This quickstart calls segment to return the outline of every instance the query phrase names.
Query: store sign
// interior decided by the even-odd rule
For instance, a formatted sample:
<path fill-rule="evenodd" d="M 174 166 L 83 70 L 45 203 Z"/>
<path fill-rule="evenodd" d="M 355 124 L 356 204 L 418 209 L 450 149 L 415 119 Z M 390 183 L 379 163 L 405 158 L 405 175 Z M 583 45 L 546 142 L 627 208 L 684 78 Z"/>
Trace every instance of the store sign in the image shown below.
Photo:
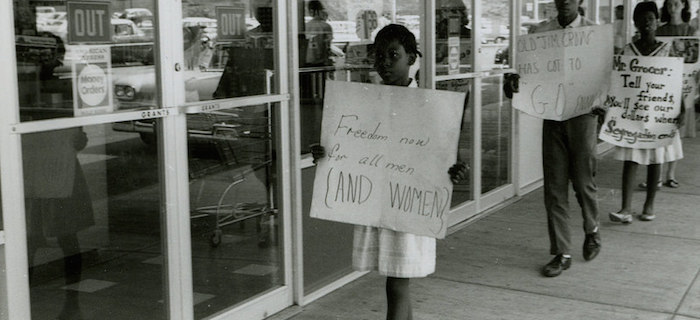
<path fill-rule="evenodd" d="M 608 109 L 603 126 L 599 135 L 600 139 L 619 146 L 643 149 L 655 148 L 670 144 L 677 133 L 677 118 L 680 113 L 682 90 L 683 58 L 669 57 L 625 56 L 615 56 L 611 78 L 611 88 L 604 105 Z"/>
<path fill-rule="evenodd" d="M 80 44 L 101 43 L 111 42 L 112 38 L 111 15 L 109 2 L 92 2 L 70 1 L 66 4 L 67 14 L 67 22 L 68 42 L 71 44 L 82 43 Z"/>
<path fill-rule="evenodd" d="M 327 80 L 322 124 L 321 143 L 326 148 L 326 157 L 318 162 L 311 208 L 311 216 L 320 219 L 378 227 L 438 238 L 444 238 L 447 226 L 452 192 L 452 184 L 447 170 L 456 162 L 459 133 L 465 97 L 464 93 Z"/>
<path fill-rule="evenodd" d="M 611 59 L 600 57 L 612 57 L 613 53 L 612 25 L 606 25 L 569 28 L 520 36 L 516 40 L 517 50 L 515 68 L 520 77 L 520 91 L 513 96 L 512 103 L 514 107 L 535 117 L 560 121 L 569 119 L 579 115 L 589 113 L 594 105 L 600 105 L 609 87 L 611 64 Z"/>
<path fill-rule="evenodd" d="M 110 47 L 106 45 L 96 45 L 94 46 L 75 46 L 73 49 L 77 59 L 73 61 L 72 71 L 74 104 L 74 116 L 80 116 L 113 112 L 111 69 L 111 58 Z"/>
<path fill-rule="evenodd" d="M 226 41 L 241 40 L 245 38 L 246 25 L 245 22 L 245 5 L 242 3 L 234 3 L 234 6 L 220 6 L 215 8 L 217 24 L 217 41 Z"/>

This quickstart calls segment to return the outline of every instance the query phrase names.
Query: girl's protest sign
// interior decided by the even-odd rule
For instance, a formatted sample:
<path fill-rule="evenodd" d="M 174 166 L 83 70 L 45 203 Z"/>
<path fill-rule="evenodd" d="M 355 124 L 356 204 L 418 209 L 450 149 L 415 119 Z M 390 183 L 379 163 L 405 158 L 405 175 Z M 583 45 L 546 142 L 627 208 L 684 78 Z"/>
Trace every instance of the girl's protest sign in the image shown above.
<path fill-rule="evenodd" d="M 680 112 L 682 93 L 683 58 L 666 57 L 627 56 L 614 56 L 613 69 L 611 76 L 611 88 L 603 107 L 608 109 L 599 137 L 603 140 L 619 146 L 643 149 L 655 148 L 670 144 L 677 133 L 677 118 Z"/>
<path fill-rule="evenodd" d="M 515 108 L 538 118 L 562 121 L 590 112 L 594 105 L 599 105 L 609 86 L 610 59 L 600 58 L 613 56 L 612 25 L 602 25 L 563 29 L 520 36 L 517 39 L 516 69 L 521 78 L 519 82 L 519 93 L 514 94 L 512 103 Z"/>
<path fill-rule="evenodd" d="M 456 163 L 457 147 L 465 97 L 464 93 L 349 82 L 327 81 L 322 124 L 321 144 L 326 148 L 326 156 L 317 166 L 311 210 L 311 217 L 354 224 L 373 226 L 444 239 L 453 189 L 447 170 Z"/>

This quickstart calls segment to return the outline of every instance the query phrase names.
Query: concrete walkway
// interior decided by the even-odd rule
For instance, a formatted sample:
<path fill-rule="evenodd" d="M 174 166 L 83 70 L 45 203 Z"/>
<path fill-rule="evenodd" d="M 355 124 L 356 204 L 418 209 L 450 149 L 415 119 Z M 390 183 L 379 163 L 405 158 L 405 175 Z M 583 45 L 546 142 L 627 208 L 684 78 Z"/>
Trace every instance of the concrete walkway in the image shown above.
<path fill-rule="evenodd" d="M 476 319 L 480 320 L 499 319 L 535 320 L 548 319 L 657 319 L 680 320 L 700 319 L 700 138 L 684 139 L 685 159 L 679 162 L 677 174 L 681 187 L 677 189 L 663 188 L 657 196 L 656 205 L 657 220 L 650 222 L 635 221 L 629 225 L 610 223 L 606 213 L 619 209 L 622 163 L 614 160 L 609 152 L 600 158 L 598 182 L 603 247 L 599 256 L 591 262 L 584 261 L 581 254 L 584 237 L 579 209 L 572 191 L 569 197 L 574 246 L 572 268 L 555 278 L 546 278 L 540 275 L 540 269 L 550 258 L 542 190 L 537 190 L 523 197 L 516 202 L 438 241 L 437 271 L 429 277 L 411 281 L 414 319 Z M 384 279 L 375 273 L 371 273 L 304 307 L 298 308 L 291 319 L 381 319 L 385 317 Z M 640 213 L 644 198 L 644 191 L 635 192 L 635 210 Z M 637 181 L 645 179 L 646 170 L 640 167 Z"/>

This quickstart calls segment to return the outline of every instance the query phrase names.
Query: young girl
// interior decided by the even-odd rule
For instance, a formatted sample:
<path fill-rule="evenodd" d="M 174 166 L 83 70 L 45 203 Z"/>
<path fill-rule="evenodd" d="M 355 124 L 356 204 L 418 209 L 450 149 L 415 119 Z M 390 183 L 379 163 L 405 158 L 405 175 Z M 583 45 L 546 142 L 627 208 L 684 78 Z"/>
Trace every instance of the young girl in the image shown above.
<path fill-rule="evenodd" d="M 434 238 L 380 228 L 356 225 L 354 230 L 353 269 L 360 271 L 377 270 L 380 274 L 386 276 L 387 319 L 412 319 L 409 285 L 410 278 L 425 277 L 435 271 L 436 243 Z M 408 29 L 401 25 L 391 24 L 386 26 L 377 33 L 375 40 L 375 68 L 382 80 L 382 84 L 400 86 L 417 87 L 416 82 L 409 77 L 409 69 L 415 62 L 420 53 L 417 49 L 415 37 Z M 466 177 L 467 172 L 465 163 L 458 163 L 448 170 L 453 182 Z M 315 161 L 325 156 L 325 149 L 321 146 L 315 145 L 311 149 Z"/>
<path fill-rule="evenodd" d="M 639 164 L 648 165 L 647 172 L 647 179 L 646 198 L 642 213 L 638 218 L 643 221 L 652 221 L 655 217 L 653 204 L 657 189 L 655 185 L 660 176 L 660 168 L 662 163 L 679 160 L 683 157 L 682 149 L 679 135 L 677 133 L 670 145 L 654 149 L 638 149 L 615 146 L 615 159 L 624 161 L 622 191 L 622 210 L 609 213 L 610 221 L 628 223 L 632 222 L 631 204 L 635 173 Z M 640 34 L 639 39 L 625 46 L 622 55 L 665 56 L 669 56 L 670 47 L 668 43 L 657 41 L 655 36 L 657 28 L 658 11 L 655 2 L 642 2 L 636 5 L 633 15 L 634 23 Z M 682 122 L 683 110 L 678 119 Z"/>

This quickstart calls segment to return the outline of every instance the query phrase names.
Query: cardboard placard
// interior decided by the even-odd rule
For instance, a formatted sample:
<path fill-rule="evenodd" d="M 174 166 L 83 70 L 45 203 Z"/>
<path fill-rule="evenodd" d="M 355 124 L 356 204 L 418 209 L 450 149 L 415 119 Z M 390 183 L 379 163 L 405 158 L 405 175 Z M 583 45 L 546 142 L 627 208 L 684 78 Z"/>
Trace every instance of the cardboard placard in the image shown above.
<path fill-rule="evenodd" d="M 562 121 L 590 112 L 593 106 L 600 103 L 608 89 L 611 60 L 603 57 L 611 57 L 613 53 L 612 25 L 571 28 L 519 36 L 517 40 L 517 60 L 515 67 L 521 77 L 519 93 L 513 94 L 513 107 L 538 118 Z"/>
<path fill-rule="evenodd" d="M 464 93 L 349 82 L 327 81 L 325 94 L 321 141 L 326 150 L 326 157 L 318 161 L 311 210 L 311 217 L 334 221 L 379 227 L 431 237 L 444 238 L 447 226 L 452 190 L 452 184 L 447 170 L 456 162 L 459 131 L 465 97 Z"/>
<path fill-rule="evenodd" d="M 618 146 L 642 149 L 656 148 L 671 144 L 674 136 L 678 134 L 677 130 L 676 119 L 680 113 L 682 90 L 683 59 L 670 57 L 624 56 L 614 56 L 613 70 L 611 76 L 611 87 L 603 106 L 608 109 L 603 126 L 599 135 L 600 139 Z"/>

